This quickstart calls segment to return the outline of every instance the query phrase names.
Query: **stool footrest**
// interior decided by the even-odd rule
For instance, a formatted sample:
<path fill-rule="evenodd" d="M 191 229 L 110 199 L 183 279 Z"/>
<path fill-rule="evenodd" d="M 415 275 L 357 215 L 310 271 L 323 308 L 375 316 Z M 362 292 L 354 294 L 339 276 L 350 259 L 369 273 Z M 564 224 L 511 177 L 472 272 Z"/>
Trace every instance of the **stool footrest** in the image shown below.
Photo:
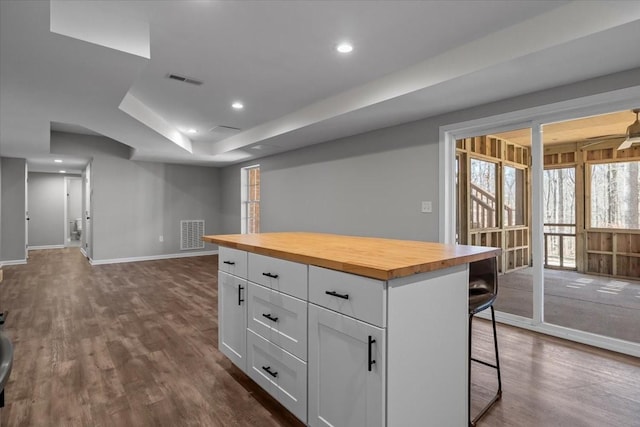
<path fill-rule="evenodd" d="M 473 361 L 489 367 L 496 369 L 498 369 L 498 366 L 494 364 L 492 364 L 488 362 L 471 357 L 472 362 Z"/>

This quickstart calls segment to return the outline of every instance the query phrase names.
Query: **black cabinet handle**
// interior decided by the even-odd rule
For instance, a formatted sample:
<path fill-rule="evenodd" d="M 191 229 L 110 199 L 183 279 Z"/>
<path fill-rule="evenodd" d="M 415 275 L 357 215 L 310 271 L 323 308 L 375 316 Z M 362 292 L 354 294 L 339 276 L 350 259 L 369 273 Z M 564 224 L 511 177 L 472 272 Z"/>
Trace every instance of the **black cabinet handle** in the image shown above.
<path fill-rule="evenodd" d="M 272 278 L 275 278 L 273 279 L 280 277 L 276 274 L 268 273 L 268 272 L 266 273 L 261 273 L 265 276 Z"/>
<path fill-rule="evenodd" d="M 376 342 L 376 341 L 373 337 L 369 335 L 368 338 L 368 371 L 371 372 L 372 370 L 372 365 L 376 363 L 376 361 L 372 359 L 372 344 Z"/>
<path fill-rule="evenodd" d="M 243 286 L 239 284 L 238 287 L 238 304 L 239 306 L 243 304 L 240 303 L 244 302 L 244 299 L 242 299 L 242 291 L 244 288 Z"/>
<path fill-rule="evenodd" d="M 325 294 L 340 298 L 349 300 L 349 295 L 347 294 L 340 294 L 334 291 L 325 291 Z"/>
<path fill-rule="evenodd" d="M 262 314 L 262 316 L 274 322 L 276 322 L 278 321 L 278 317 L 272 317 L 271 314 Z"/>
<path fill-rule="evenodd" d="M 270 366 L 265 367 L 264 365 L 263 367 L 261 368 L 273 377 L 276 378 L 278 376 L 278 372 L 272 372 Z"/>
<path fill-rule="evenodd" d="M 235 262 L 231 261 L 223 261 L 224 264 L 233 265 L 235 265 Z"/>

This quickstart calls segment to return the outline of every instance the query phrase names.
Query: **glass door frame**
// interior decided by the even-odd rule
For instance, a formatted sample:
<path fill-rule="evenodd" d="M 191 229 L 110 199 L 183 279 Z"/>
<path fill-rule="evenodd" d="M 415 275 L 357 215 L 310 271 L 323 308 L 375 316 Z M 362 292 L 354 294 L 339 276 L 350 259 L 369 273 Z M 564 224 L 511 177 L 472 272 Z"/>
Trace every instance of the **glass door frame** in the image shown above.
<path fill-rule="evenodd" d="M 637 101 L 640 97 L 640 86 L 636 86 L 601 94 L 589 96 L 453 124 L 440 127 L 439 152 L 439 240 L 443 243 L 455 244 L 456 222 L 457 215 L 456 206 L 457 195 L 456 188 L 456 140 L 479 135 L 499 133 L 514 129 L 531 128 L 531 235 L 531 251 L 533 263 L 533 315 L 531 319 L 503 312 L 496 312 L 496 319 L 503 323 L 635 356 L 640 358 L 640 344 L 560 326 L 544 322 L 544 256 L 543 173 L 544 169 L 543 158 L 542 128 L 545 124 L 612 112 L 637 107 Z"/>

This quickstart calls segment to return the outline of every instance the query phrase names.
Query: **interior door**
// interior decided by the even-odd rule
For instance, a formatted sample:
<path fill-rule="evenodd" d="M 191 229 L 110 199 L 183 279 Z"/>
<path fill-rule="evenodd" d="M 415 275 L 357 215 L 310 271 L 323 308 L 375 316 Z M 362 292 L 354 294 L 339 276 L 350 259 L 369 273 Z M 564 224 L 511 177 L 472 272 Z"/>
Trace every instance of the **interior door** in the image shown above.
<path fill-rule="evenodd" d="M 92 231 L 92 201 L 93 195 L 91 179 L 91 163 L 89 163 L 85 169 L 84 178 L 84 182 L 85 184 L 83 193 L 84 197 L 83 231 L 83 236 L 82 244 L 86 254 L 87 258 L 92 259 L 93 240 Z"/>
<path fill-rule="evenodd" d="M 220 271 L 218 272 L 218 322 L 219 350 L 228 357 L 235 364 L 246 372 L 246 348 L 247 304 L 246 300 L 247 294 L 247 281 Z"/>

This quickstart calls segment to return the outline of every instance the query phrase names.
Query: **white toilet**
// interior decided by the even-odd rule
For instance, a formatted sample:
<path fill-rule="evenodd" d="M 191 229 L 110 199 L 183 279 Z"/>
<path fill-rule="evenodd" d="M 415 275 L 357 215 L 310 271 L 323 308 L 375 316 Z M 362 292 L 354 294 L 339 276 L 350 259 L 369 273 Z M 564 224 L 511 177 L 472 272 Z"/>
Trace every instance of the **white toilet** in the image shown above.
<path fill-rule="evenodd" d="M 73 236 L 75 240 L 80 240 L 82 232 L 82 218 L 76 218 L 75 221 L 74 225 Z"/>

